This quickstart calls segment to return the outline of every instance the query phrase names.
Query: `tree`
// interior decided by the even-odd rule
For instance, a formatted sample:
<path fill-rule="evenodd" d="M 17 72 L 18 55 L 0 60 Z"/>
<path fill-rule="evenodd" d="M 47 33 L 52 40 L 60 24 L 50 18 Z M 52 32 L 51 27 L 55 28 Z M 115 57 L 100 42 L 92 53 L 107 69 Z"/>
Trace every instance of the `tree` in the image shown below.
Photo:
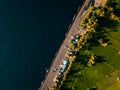
<path fill-rule="evenodd" d="M 89 66 L 93 66 L 91 65 L 95 64 L 95 57 L 97 57 L 93 54 L 92 54 L 90 59 L 89 60 L 87 65 Z"/>

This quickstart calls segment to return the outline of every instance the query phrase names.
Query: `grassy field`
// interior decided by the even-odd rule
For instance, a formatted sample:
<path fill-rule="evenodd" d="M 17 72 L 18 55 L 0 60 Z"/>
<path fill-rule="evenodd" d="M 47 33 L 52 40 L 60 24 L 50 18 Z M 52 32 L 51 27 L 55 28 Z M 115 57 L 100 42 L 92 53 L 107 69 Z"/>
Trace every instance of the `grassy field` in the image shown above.
<path fill-rule="evenodd" d="M 98 87 L 99 85 L 98 90 L 120 90 L 120 82 L 119 81 L 120 71 L 116 71 L 110 74 L 110 75 L 98 82 L 97 83 Z"/>
<path fill-rule="evenodd" d="M 120 90 L 120 83 L 119 79 L 120 75 L 120 23 L 114 23 L 110 24 L 111 23 L 103 25 L 101 29 L 104 29 L 105 33 L 103 33 L 103 34 L 107 40 L 107 43 L 110 43 L 105 47 L 104 47 L 100 45 L 95 45 L 93 44 L 91 48 L 88 51 L 86 48 L 87 46 L 83 48 L 80 52 L 79 59 L 74 62 L 72 67 L 64 83 L 61 88 L 61 90 L 87 90 L 87 89 L 95 86 L 98 88 L 93 90 Z M 96 61 L 95 65 L 89 67 L 85 65 L 89 57 L 85 54 L 89 54 L 87 53 L 92 53 L 96 54 L 99 58 L 98 57 L 98 61 Z M 109 25 L 111 26 L 108 26 Z"/>

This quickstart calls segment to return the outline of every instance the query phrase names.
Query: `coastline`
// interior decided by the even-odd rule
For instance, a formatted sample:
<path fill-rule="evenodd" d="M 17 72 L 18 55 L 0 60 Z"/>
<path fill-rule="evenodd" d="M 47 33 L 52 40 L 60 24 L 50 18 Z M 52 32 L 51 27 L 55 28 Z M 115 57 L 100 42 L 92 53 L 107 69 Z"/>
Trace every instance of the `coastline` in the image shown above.
<path fill-rule="evenodd" d="M 88 11 L 83 9 L 90 3 L 90 0 L 85 0 L 82 5 L 82 6 L 79 7 L 77 11 L 77 13 L 78 14 L 74 15 L 72 22 L 69 26 L 68 28 L 68 32 L 65 34 L 65 38 L 62 43 L 60 47 L 56 53 L 54 58 L 53 59 L 51 63 L 50 68 L 48 72 L 45 76 L 45 79 L 42 83 L 39 89 L 40 90 L 49 90 L 50 87 L 51 89 L 52 83 L 53 82 L 55 77 L 58 73 L 57 71 L 55 72 L 52 71 L 54 70 L 52 69 L 57 68 L 58 71 L 60 69 L 59 66 L 61 63 L 63 58 L 64 58 L 67 51 L 67 48 L 64 48 L 65 45 L 69 45 L 69 41 L 71 40 L 71 35 L 73 36 L 77 34 L 79 31 L 79 33 L 84 31 L 82 30 L 84 29 L 81 29 L 80 25 L 79 28 L 75 28 L 78 27 L 75 25 L 78 25 L 81 21 L 82 17 L 83 19 L 84 17 L 87 12 Z"/>
<path fill-rule="evenodd" d="M 86 32 L 87 38 L 86 42 L 84 45 L 84 47 L 79 49 L 76 55 L 76 60 L 72 65 L 72 67 L 65 80 L 60 90 L 74 89 L 77 90 L 101 90 L 108 89 L 115 90 L 120 89 L 119 84 L 114 87 L 115 82 L 119 83 L 119 77 L 118 73 L 119 73 L 118 69 L 119 67 L 116 70 L 117 65 L 119 66 L 118 62 L 118 58 L 120 58 L 120 53 L 119 51 L 120 49 L 117 43 L 120 43 L 118 40 L 120 33 L 119 29 L 120 27 L 120 18 L 119 14 L 114 11 L 119 10 L 119 9 L 115 7 L 119 5 L 120 5 L 120 1 L 116 1 L 112 0 L 110 3 L 110 0 L 108 2 L 106 1 L 107 2 L 102 1 L 102 2 L 98 4 L 97 3 L 98 7 L 92 7 L 90 11 L 86 17 L 84 19 L 82 25 L 86 28 L 87 34 Z M 83 42 L 82 41 L 77 43 L 76 48 L 80 48 L 78 47 L 83 45 L 80 44 L 85 43 Z M 113 78 L 117 79 L 116 81 L 111 84 L 109 83 L 111 83 L 110 79 L 113 80 Z M 115 1 L 118 4 L 115 6 L 112 6 Z M 108 9 L 110 8 L 114 9 L 113 11 Z M 112 51 L 112 53 L 108 53 L 111 51 Z M 112 15 L 110 14 L 113 13 Z M 103 58 L 98 58 L 101 57 Z M 115 75 L 112 74 L 114 73 Z M 99 13 L 98 11 L 99 9 Z M 108 13 L 109 11 L 109 15 Z M 113 16 L 114 14 L 114 18 Z M 115 32 L 114 30 L 115 28 Z M 114 61 L 114 65 L 113 63 Z M 106 70 L 105 68 L 106 66 Z"/>

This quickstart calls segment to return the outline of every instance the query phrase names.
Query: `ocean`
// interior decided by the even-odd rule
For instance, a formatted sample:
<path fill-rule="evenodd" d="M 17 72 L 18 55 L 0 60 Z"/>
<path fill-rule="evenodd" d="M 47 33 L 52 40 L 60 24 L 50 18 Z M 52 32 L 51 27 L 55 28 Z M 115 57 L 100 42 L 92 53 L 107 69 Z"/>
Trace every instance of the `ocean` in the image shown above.
<path fill-rule="evenodd" d="M 84 0 L 0 0 L 0 90 L 36 90 L 39 88 L 40 84 L 44 78 L 46 71 L 45 73 L 45 68 L 49 68 L 52 61 L 64 38 L 65 38 L 65 34 L 68 30 L 68 26 L 71 24 L 73 16 L 75 15 L 79 6 L 81 6 L 81 5 Z"/>

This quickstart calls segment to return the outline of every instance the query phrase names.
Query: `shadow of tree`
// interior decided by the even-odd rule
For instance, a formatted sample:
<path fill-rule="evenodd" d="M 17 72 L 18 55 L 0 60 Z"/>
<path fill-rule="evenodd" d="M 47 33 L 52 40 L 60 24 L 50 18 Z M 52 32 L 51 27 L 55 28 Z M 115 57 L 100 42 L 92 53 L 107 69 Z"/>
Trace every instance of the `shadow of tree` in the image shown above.
<path fill-rule="evenodd" d="M 88 89 L 91 90 L 99 90 L 96 88 L 91 88 L 93 89 Z"/>
<path fill-rule="evenodd" d="M 73 81 L 72 79 L 68 79 L 63 82 L 68 83 L 69 83 Z"/>
<path fill-rule="evenodd" d="M 71 69 L 68 74 L 68 77 L 70 75 L 74 75 L 80 71 L 80 69 L 73 69 L 75 70 Z"/>
<path fill-rule="evenodd" d="M 118 24 L 118 22 L 109 18 L 101 17 L 99 17 L 98 20 L 99 27 L 106 27 L 111 29 L 115 28 Z"/>
<path fill-rule="evenodd" d="M 96 34 L 99 38 L 103 38 L 104 42 L 109 43 L 107 44 L 112 45 L 112 43 L 111 43 L 109 38 L 106 36 L 109 35 L 111 37 L 116 39 L 120 41 L 120 39 L 113 37 L 115 36 L 110 35 L 110 32 L 116 32 L 119 30 L 115 29 L 118 25 L 119 23 L 116 21 L 109 18 L 101 17 L 100 17 L 98 21 L 99 21 L 98 24 L 99 22 L 99 27 L 96 29 L 98 33 L 99 34 Z M 106 30 L 106 28 L 107 28 L 107 29 Z M 100 32 L 101 33 L 99 33 L 99 32 Z"/>
<path fill-rule="evenodd" d="M 81 53 L 75 56 L 77 57 L 76 62 L 80 63 L 85 66 L 87 66 L 87 63 L 90 57 L 90 55 L 82 55 Z"/>
<path fill-rule="evenodd" d="M 77 88 L 77 86 L 71 87 L 72 88 L 66 87 L 64 86 L 63 88 L 63 86 L 59 89 L 62 90 L 76 90 Z"/>
<path fill-rule="evenodd" d="M 100 22 L 98 22 L 99 26 L 97 27 L 96 28 L 96 32 L 92 33 L 89 33 L 88 40 L 87 38 L 87 43 L 85 47 L 87 48 L 85 49 L 91 50 L 93 46 L 94 47 L 101 45 L 100 44 L 98 41 L 99 39 L 103 39 L 103 42 L 110 44 L 111 44 L 110 41 L 110 39 L 106 36 L 110 33 L 108 32 L 115 32 L 119 31 L 114 28 L 118 25 L 118 22 L 110 19 L 108 18 L 100 17 L 98 21 Z M 109 28 L 110 29 L 105 29 L 105 28 Z"/>
<path fill-rule="evenodd" d="M 103 56 L 96 56 L 95 62 L 98 63 L 108 62 L 104 59 L 104 57 Z"/>
<path fill-rule="evenodd" d="M 74 89 L 70 88 L 66 85 L 65 87 L 64 83 L 60 89 L 61 90 L 72 90 Z"/>
<path fill-rule="evenodd" d="M 99 40 L 99 39 L 103 39 L 103 42 L 108 43 L 110 43 L 110 39 L 104 34 L 106 32 L 97 32 L 93 34 L 92 33 L 90 37 L 92 38 L 88 38 L 87 43 L 85 47 L 89 50 L 90 50 L 94 47 L 96 47 L 100 45 Z"/>

